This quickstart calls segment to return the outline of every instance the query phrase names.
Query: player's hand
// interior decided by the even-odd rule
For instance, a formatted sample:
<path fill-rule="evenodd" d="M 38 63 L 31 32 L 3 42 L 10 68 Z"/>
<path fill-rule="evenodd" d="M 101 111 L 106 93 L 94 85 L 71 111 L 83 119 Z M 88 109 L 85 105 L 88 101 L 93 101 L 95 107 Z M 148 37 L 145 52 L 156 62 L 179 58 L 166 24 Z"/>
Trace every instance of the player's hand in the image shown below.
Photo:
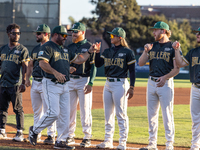
<path fill-rule="evenodd" d="M 145 44 L 144 48 L 145 52 L 148 52 L 152 49 L 153 45 L 154 44 L 147 44 L 149 43 Z"/>
<path fill-rule="evenodd" d="M 175 50 L 179 50 L 180 46 L 180 43 L 177 41 L 175 41 L 172 45 L 172 46 Z"/>
<path fill-rule="evenodd" d="M 55 78 L 59 81 L 57 82 L 64 83 L 66 80 L 65 75 L 59 72 L 55 71 L 54 74 Z"/>
<path fill-rule="evenodd" d="M 159 77 L 156 81 L 160 81 L 157 83 L 157 87 L 163 87 L 166 82 L 167 78 L 166 80 L 165 76 L 161 76 L 163 77 Z"/>
<path fill-rule="evenodd" d="M 25 92 L 26 88 L 27 87 L 23 84 L 22 83 L 19 87 L 19 91 L 20 93 Z"/>
<path fill-rule="evenodd" d="M 91 92 L 92 90 L 92 86 L 88 85 L 86 87 L 85 85 L 84 92 L 86 94 L 87 94 Z"/>
<path fill-rule="evenodd" d="M 126 96 L 129 95 L 128 98 L 129 99 L 131 99 L 132 98 L 134 93 L 134 89 L 129 88 L 129 90 L 127 92 Z"/>
<path fill-rule="evenodd" d="M 28 87 L 31 85 L 30 80 L 29 79 L 25 81 L 25 86 Z"/>
<path fill-rule="evenodd" d="M 74 67 L 70 67 L 70 73 L 72 73 L 76 71 L 76 68 Z"/>

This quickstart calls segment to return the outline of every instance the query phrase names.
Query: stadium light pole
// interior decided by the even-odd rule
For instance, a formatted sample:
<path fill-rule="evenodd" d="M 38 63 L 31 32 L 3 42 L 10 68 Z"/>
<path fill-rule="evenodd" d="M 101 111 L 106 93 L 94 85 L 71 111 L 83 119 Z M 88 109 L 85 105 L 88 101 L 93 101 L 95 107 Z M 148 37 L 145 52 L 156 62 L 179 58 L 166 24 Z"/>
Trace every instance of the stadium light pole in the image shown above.
<path fill-rule="evenodd" d="M 12 5 L 13 3 L 12 8 L 12 22 L 15 23 L 15 0 L 12 0 Z"/>

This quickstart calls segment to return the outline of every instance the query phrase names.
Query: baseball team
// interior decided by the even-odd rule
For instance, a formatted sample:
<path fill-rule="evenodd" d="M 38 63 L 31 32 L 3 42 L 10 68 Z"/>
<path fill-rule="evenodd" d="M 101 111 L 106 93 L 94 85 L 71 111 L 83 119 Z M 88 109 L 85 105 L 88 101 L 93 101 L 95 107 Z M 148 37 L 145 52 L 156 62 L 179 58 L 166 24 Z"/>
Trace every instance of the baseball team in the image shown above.
<path fill-rule="evenodd" d="M 34 116 L 34 125 L 29 128 L 29 135 L 28 139 L 31 144 L 35 146 L 37 142 L 41 142 L 41 131 L 47 127 L 47 138 L 42 142 L 45 144 L 54 144 L 54 149 L 74 149 L 77 111 L 77 106 L 79 103 L 82 128 L 84 136 L 80 146 L 86 148 L 91 146 L 92 132 L 92 88 L 98 67 L 104 66 L 106 81 L 103 92 L 103 99 L 105 122 L 105 134 L 104 141 L 96 146 L 96 148 L 106 149 L 113 148 L 113 139 L 115 128 L 115 114 L 118 122 L 120 136 L 119 141 L 118 150 L 125 150 L 129 131 L 129 120 L 127 114 L 127 108 L 128 100 L 132 98 L 134 93 L 135 75 L 135 65 L 136 61 L 134 52 L 129 47 L 125 39 L 126 33 L 123 28 L 119 27 L 114 28 L 109 34 L 112 47 L 106 49 L 100 54 L 101 43 L 92 43 L 87 40 L 85 36 L 86 32 L 86 26 L 78 21 L 68 30 L 63 26 L 56 26 L 51 31 L 49 26 L 45 24 L 40 24 L 34 32 L 38 43 L 30 53 L 26 47 L 19 43 L 21 33 L 20 26 L 14 23 L 7 26 L 6 32 L 8 36 L 9 42 L 0 48 L 0 64 L 1 68 L 0 89 L 0 140 L 7 137 L 5 129 L 7 120 L 8 108 L 11 101 L 16 117 L 16 124 L 17 132 L 13 140 L 19 142 L 24 141 L 23 131 L 24 127 L 24 114 L 22 104 L 22 93 L 31 85 L 31 99 Z M 157 138 L 159 110 L 161 105 L 164 126 L 165 130 L 166 146 L 165 150 L 173 150 L 175 132 L 173 112 L 174 96 L 174 83 L 173 78 L 179 73 L 180 67 L 189 66 L 190 82 L 192 83 L 190 97 L 190 107 L 192 122 L 192 138 L 190 150 L 199 150 L 200 146 L 200 46 L 191 50 L 184 56 L 182 55 L 181 46 L 178 41 L 173 42 L 170 40 L 171 32 L 168 24 L 159 20 L 153 27 L 149 28 L 153 33 L 155 42 L 145 44 L 143 52 L 138 61 L 139 66 L 144 66 L 149 60 L 149 75 L 146 96 L 148 121 L 149 125 L 149 144 L 139 150 L 157 150 Z M 192 31 L 196 33 L 197 43 L 200 43 L 200 27 L 196 30 Z M 65 47 L 64 44 L 68 36 L 72 36 L 72 43 Z M 129 83 L 127 77 L 131 78 Z M 30 80 L 32 75 L 32 85 Z M 71 30 L 71 34 L 67 33 Z"/>

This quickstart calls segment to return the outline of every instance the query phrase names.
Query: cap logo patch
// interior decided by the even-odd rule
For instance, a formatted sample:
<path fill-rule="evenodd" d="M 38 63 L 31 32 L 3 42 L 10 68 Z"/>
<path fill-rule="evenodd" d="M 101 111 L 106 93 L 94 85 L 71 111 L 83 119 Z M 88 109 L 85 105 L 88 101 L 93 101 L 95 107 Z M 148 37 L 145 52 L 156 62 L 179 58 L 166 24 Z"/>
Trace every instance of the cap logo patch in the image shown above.
<path fill-rule="evenodd" d="M 76 27 L 76 24 L 73 24 L 72 28 Z"/>
<path fill-rule="evenodd" d="M 39 25 L 37 28 L 37 31 L 40 27 Z"/>
<path fill-rule="evenodd" d="M 44 51 L 39 51 L 38 55 L 40 56 L 43 55 Z"/>

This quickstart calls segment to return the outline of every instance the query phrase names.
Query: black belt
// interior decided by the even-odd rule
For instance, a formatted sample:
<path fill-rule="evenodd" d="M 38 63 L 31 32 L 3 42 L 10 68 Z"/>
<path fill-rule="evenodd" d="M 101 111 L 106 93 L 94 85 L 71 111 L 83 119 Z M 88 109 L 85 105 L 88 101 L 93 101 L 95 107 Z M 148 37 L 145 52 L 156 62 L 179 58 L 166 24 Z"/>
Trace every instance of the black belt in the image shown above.
<path fill-rule="evenodd" d="M 193 84 L 196 88 L 200 88 L 200 84 L 196 83 L 193 83 Z"/>
<path fill-rule="evenodd" d="M 108 78 L 106 79 L 110 82 L 115 82 L 115 79 Z M 118 77 L 116 80 L 117 81 L 121 81 Z"/>
<path fill-rule="evenodd" d="M 159 82 L 160 81 L 155 81 L 159 78 L 150 77 L 151 80 L 155 82 Z"/>
<path fill-rule="evenodd" d="M 70 78 L 78 79 L 82 78 L 82 76 L 76 75 L 70 75 Z"/>
<path fill-rule="evenodd" d="M 40 82 L 42 81 L 42 78 L 39 78 L 33 77 L 34 80 Z"/>
<path fill-rule="evenodd" d="M 65 83 L 58 82 L 58 80 L 56 79 L 52 79 L 50 80 L 56 84 L 62 84 L 62 85 L 66 83 L 68 81 L 63 82 Z"/>

